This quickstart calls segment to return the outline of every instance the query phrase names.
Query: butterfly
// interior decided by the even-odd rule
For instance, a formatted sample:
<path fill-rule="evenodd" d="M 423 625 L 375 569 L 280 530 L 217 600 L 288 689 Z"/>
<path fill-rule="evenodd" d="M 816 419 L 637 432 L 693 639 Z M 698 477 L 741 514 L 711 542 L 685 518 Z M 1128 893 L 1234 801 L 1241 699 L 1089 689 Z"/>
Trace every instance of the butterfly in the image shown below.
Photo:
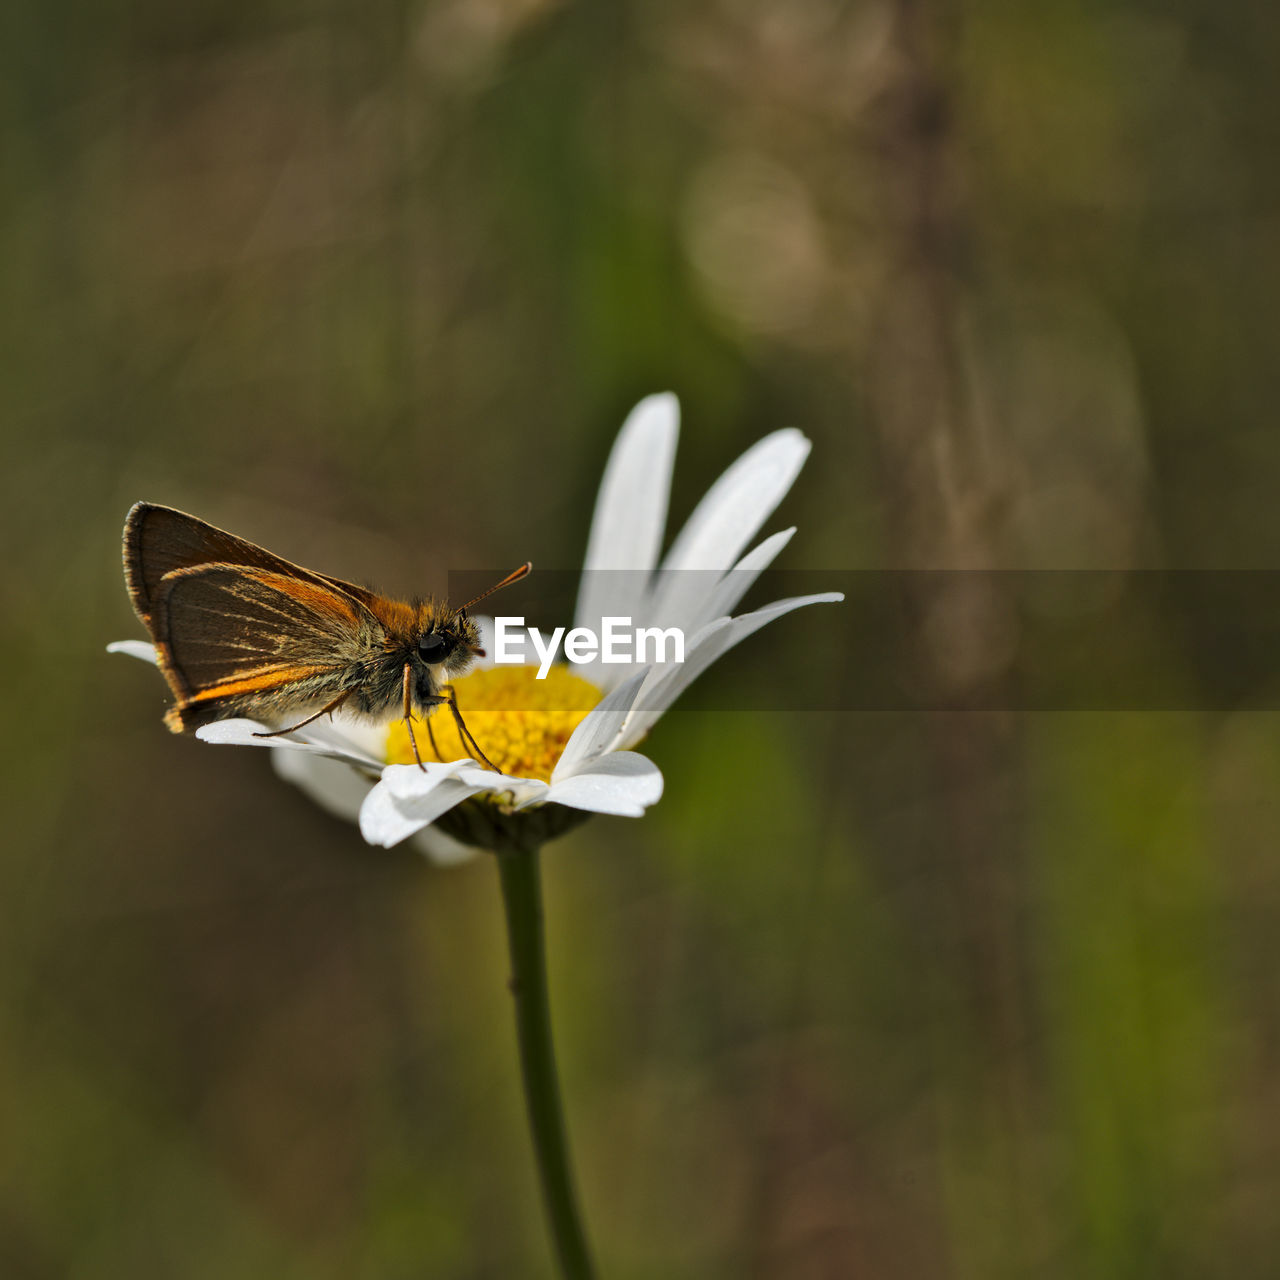
<path fill-rule="evenodd" d="M 487 767 L 501 773 L 468 732 L 450 682 L 484 654 L 477 625 L 467 610 L 493 592 L 527 577 L 533 566 L 528 562 L 461 607 L 433 598 L 407 603 L 302 567 L 172 507 L 138 502 L 129 511 L 122 536 L 125 578 L 135 611 L 150 633 L 162 671 L 176 700 L 164 721 L 173 732 L 186 732 L 218 720 L 243 717 L 285 727 L 265 729 L 256 736 L 267 738 L 289 734 L 340 708 L 379 720 L 402 715 L 419 768 L 424 767 L 413 729 L 414 712 L 421 712 L 434 750 L 429 715 L 439 706 L 449 707 L 463 741 Z"/>

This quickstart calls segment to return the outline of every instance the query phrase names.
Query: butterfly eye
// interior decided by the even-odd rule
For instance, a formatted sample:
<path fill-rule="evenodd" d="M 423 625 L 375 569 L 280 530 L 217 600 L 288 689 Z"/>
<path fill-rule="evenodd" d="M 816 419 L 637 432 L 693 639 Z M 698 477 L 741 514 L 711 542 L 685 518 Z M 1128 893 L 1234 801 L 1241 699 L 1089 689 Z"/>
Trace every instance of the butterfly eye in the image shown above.
<path fill-rule="evenodd" d="M 423 661 L 429 664 L 434 664 L 442 662 L 446 659 L 456 646 L 456 640 L 452 636 L 431 632 L 422 636 L 418 641 L 419 654 Z"/>

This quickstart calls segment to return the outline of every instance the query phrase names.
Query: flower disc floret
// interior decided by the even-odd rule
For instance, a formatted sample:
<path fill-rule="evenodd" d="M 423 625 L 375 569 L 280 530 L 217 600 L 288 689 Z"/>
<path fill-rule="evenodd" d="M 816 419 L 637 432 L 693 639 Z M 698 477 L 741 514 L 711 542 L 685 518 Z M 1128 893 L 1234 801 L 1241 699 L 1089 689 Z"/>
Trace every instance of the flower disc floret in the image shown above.
<path fill-rule="evenodd" d="M 469 731 L 492 761 L 508 775 L 550 783 L 554 768 L 573 732 L 603 695 L 601 689 L 563 667 L 551 667 L 544 679 L 536 679 L 537 669 L 531 666 L 506 666 L 479 670 L 452 681 L 455 695 Z M 418 720 L 413 730 L 423 759 L 446 762 L 474 757 L 474 752 L 465 745 L 449 710 L 440 706 L 430 719 L 431 738 Z M 387 763 L 413 764 L 414 756 L 405 722 L 396 720 L 388 729 Z M 431 748 L 432 737 L 438 753 Z"/>

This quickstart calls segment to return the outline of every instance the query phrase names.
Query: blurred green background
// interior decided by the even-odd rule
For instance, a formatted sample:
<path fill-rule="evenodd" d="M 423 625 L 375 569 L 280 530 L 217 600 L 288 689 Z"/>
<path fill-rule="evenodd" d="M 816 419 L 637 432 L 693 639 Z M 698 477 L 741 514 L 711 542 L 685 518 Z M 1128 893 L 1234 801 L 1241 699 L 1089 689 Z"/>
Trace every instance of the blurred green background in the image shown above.
<path fill-rule="evenodd" d="M 185 508 L 321 570 L 404 593 L 442 589 L 450 567 L 578 564 L 601 466 L 622 415 L 642 393 L 675 389 L 685 409 L 672 516 L 676 522 L 741 448 L 788 423 L 814 438 L 814 458 L 770 528 L 799 523 L 788 568 L 1254 568 L 1280 565 L 1277 309 L 1280 281 L 1275 59 L 1280 11 L 1264 5 L 786 0 L 563 4 L 526 0 L 433 0 L 384 4 L 19 0 L 0 11 L 0 387 L 5 832 L 0 904 L 0 1272 L 15 1279 L 549 1277 L 551 1270 L 520 1103 L 496 875 L 488 860 L 438 871 L 404 848 L 380 852 L 275 779 L 262 753 L 216 750 L 166 734 L 157 675 L 102 648 L 140 633 L 119 573 L 119 526 L 139 497 Z M 1280 1258 L 1280 814 L 1275 685 L 1226 707 L 1207 700 L 1187 656 L 1198 600 L 1115 639 L 1180 695 L 1181 713 L 1034 714 L 976 710 L 969 692 L 1007 680 L 1019 643 L 999 594 L 955 620 L 923 585 L 904 657 L 937 712 L 672 713 L 645 747 L 667 775 L 667 796 L 642 822 L 596 819 L 547 851 L 547 902 L 557 1034 L 582 1196 L 604 1276 L 630 1278 L 1265 1277 Z M 724 679 L 819 661 L 840 677 L 832 611 L 782 621 Z"/>

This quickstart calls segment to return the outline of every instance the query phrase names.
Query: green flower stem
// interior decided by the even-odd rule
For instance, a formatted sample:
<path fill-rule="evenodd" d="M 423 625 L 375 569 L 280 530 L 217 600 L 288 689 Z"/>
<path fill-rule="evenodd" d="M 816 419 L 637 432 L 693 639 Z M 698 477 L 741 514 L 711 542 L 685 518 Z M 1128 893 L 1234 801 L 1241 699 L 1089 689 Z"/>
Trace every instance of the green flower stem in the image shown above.
<path fill-rule="evenodd" d="M 564 1280 L 590 1280 L 594 1273 L 574 1191 L 553 1048 L 546 967 L 538 847 L 505 849 L 496 855 L 503 895 L 512 971 L 511 988 L 515 1003 L 516 1022 L 526 1106 L 547 1218 Z"/>

